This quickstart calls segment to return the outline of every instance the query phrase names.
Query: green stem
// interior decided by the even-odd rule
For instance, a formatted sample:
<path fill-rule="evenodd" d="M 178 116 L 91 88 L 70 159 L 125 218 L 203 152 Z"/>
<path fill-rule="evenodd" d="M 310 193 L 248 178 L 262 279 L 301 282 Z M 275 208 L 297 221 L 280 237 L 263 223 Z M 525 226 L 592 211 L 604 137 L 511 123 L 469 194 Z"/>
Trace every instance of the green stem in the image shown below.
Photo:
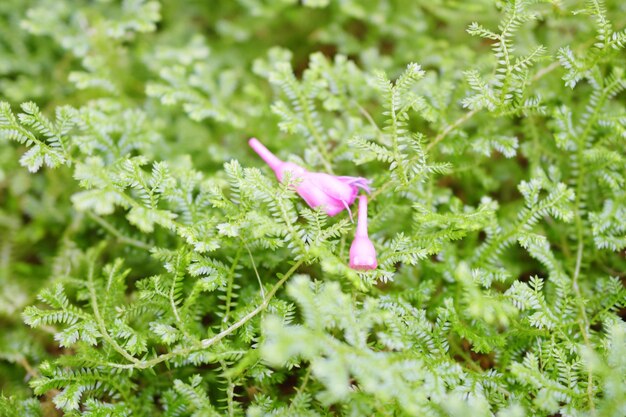
<path fill-rule="evenodd" d="M 239 262 L 240 256 L 242 251 L 243 245 L 240 245 L 229 271 L 226 293 L 226 298 L 225 313 L 222 322 L 227 324 L 229 317 L 230 312 L 232 305 L 232 292 L 234 281 L 235 270 Z"/>
<path fill-rule="evenodd" d="M 193 346 L 185 348 L 180 347 L 174 350 L 156 357 L 150 360 L 138 360 L 132 356 L 129 358 L 125 356 L 132 363 L 128 364 L 122 364 L 109 362 L 105 365 L 112 367 L 122 369 L 146 369 L 177 356 L 186 356 L 196 351 L 206 349 L 212 346 L 238 329 L 243 326 L 267 308 L 274 295 L 302 264 L 304 260 L 299 260 L 287 271 L 271 289 L 261 303 L 253 310 L 227 328 L 216 335 L 202 340 Z"/>
<path fill-rule="evenodd" d="M 90 211 L 86 211 L 89 218 L 93 220 L 110 233 L 118 239 L 119 241 L 144 250 L 150 251 L 152 248 L 151 246 L 141 241 L 126 236 L 116 229 L 109 223 L 101 217 Z"/>
<path fill-rule="evenodd" d="M 104 340 L 111 345 L 111 347 L 126 359 L 134 364 L 140 363 L 139 360 L 131 355 L 116 342 L 109 334 L 107 330 L 106 325 L 100 313 L 95 287 L 93 279 L 95 262 L 92 262 L 89 267 L 88 274 L 88 286 L 92 308 L 94 313 L 94 317 Z"/>

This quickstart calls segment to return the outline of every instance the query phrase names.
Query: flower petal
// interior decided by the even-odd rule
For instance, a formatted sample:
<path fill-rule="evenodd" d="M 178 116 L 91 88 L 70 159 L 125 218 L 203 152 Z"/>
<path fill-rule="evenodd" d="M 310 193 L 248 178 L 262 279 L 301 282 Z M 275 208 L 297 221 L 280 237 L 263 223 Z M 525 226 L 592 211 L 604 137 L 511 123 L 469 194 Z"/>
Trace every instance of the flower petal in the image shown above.
<path fill-rule="evenodd" d="M 371 181 L 367 179 L 362 177 L 342 176 L 336 177 L 341 181 L 351 186 L 354 186 L 362 189 L 368 193 L 372 192 L 371 191 L 370 186 Z"/>

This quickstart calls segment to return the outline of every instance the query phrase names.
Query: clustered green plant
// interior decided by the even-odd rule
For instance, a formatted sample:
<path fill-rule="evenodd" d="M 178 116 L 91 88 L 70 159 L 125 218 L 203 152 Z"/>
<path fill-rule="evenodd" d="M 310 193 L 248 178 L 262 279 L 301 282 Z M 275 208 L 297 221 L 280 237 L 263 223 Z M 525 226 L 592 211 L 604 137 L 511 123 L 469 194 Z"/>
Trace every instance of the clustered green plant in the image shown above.
<path fill-rule="evenodd" d="M 2 0 L 0 10 L 0 416 L 8 416 L 530 416 L 626 416 L 626 190 L 626 3 L 619 0 L 224 0 L 220 1 L 132 0 Z M 358 272 L 347 265 L 354 227 L 347 212 L 329 218 L 321 208 L 311 209 L 298 197 L 291 182 L 279 183 L 246 143 L 254 135 L 281 158 L 314 171 L 370 178 L 369 233 L 378 253 L 378 269 Z"/>

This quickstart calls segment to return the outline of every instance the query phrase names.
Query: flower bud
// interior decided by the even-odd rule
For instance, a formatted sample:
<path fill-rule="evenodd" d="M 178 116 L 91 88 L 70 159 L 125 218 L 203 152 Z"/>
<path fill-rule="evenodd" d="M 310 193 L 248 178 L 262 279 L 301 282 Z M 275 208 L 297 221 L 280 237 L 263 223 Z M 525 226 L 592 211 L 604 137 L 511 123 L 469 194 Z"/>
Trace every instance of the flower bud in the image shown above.
<path fill-rule="evenodd" d="M 359 270 L 371 270 L 377 268 L 376 252 L 373 244 L 368 236 L 367 223 L 367 198 L 364 194 L 359 197 L 358 217 L 357 226 L 355 237 L 350 249 L 350 260 L 349 264 L 351 268 Z"/>

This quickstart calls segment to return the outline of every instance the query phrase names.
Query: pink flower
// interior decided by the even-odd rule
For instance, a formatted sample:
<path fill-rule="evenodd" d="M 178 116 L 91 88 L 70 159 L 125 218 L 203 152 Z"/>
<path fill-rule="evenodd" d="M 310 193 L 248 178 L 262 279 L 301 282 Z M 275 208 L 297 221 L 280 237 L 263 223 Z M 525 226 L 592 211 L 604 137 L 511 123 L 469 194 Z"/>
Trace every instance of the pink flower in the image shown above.
<path fill-rule="evenodd" d="M 289 171 L 291 178 L 300 180 L 295 190 L 311 208 L 322 207 L 329 216 L 333 216 L 346 209 L 350 212 L 349 206 L 355 201 L 359 187 L 369 193 L 369 181 L 363 177 L 336 176 L 323 173 L 309 172 L 304 168 L 296 164 L 282 161 L 272 153 L 259 141 L 255 138 L 251 138 L 248 143 L 252 148 L 269 166 L 274 172 L 279 181 L 283 181 L 285 173 Z"/>
<path fill-rule="evenodd" d="M 351 268 L 359 270 L 371 270 L 377 268 L 376 252 L 373 244 L 368 236 L 367 223 L 367 198 L 364 194 L 359 197 L 358 218 L 357 227 L 354 240 L 350 249 L 350 260 L 349 264 Z"/>

